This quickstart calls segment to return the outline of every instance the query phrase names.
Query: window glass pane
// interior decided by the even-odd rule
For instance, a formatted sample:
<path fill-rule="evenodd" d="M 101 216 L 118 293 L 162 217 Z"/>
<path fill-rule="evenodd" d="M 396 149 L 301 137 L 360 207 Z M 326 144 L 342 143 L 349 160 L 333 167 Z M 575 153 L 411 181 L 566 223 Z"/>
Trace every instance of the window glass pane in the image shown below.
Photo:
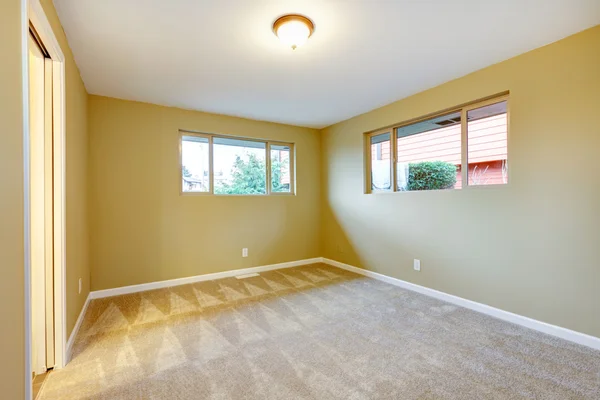
<path fill-rule="evenodd" d="M 271 167 L 271 192 L 276 193 L 291 193 L 290 164 L 290 146 L 280 145 L 270 145 Z"/>
<path fill-rule="evenodd" d="M 397 186 L 399 191 L 450 189 L 461 187 L 460 177 L 461 157 L 461 112 L 455 112 L 402 127 L 396 129 L 397 141 L 397 162 L 396 166 L 397 178 Z"/>
<path fill-rule="evenodd" d="M 182 136 L 182 147 L 181 151 L 182 165 L 182 188 L 183 192 L 210 192 L 209 181 L 209 142 L 208 138 L 193 136 Z"/>
<path fill-rule="evenodd" d="M 266 194 L 266 143 L 246 140 L 227 138 L 221 138 L 215 137 L 213 140 L 213 163 L 215 194 L 228 194 L 243 195 Z"/>
<path fill-rule="evenodd" d="M 467 112 L 468 126 L 468 185 L 483 185 L 504 184 L 508 183 L 507 144 L 507 101 L 471 110 Z"/>
<path fill-rule="evenodd" d="M 370 137 L 371 157 L 371 190 L 375 191 L 386 190 L 391 190 L 391 185 L 392 181 L 391 176 L 391 138 L 390 133 L 383 134 Z"/>

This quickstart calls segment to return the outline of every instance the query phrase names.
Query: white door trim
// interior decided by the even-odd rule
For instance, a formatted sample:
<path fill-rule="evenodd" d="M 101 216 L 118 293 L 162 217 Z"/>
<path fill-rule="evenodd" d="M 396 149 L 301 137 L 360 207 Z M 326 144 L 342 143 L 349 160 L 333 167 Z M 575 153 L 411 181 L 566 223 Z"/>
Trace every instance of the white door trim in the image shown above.
<path fill-rule="evenodd" d="M 25 247 L 26 251 L 25 274 L 26 338 L 26 398 L 30 398 L 31 392 L 31 304 L 30 279 L 31 275 L 29 255 L 30 244 L 29 239 L 30 231 L 28 227 L 29 221 L 29 164 L 30 160 L 29 149 L 29 120 L 28 94 L 29 90 L 27 61 L 28 53 L 27 46 L 29 34 L 29 22 L 33 25 L 41 41 L 50 55 L 53 65 L 53 100 L 54 110 L 53 114 L 54 146 L 54 279 L 55 305 L 54 309 L 55 327 L 55 368 L 64 368 L 66 357 L 66 302 L 65 225 L 65 138 L 66 134 L 65 61 L 64 55 L 39 0 L 23 0 L 22 7 L 23 78 L 24 140 L 25 188 Z"/>
<path fill-rule="evenodd" d="M 26 400 L 32 399 L 32 352 L 31 329 L 32 325 L 31 314 L 31 290 L 30 286 L 31 278 L 30 249 L 30 202 L 29 179 L 30 164 L 29 147 L 29 44 L 29 33 L 28 0 L 21 0 L 21 43 L 22 73 L 23 147 L 23 186 L 24 196 L 23 200 L 24 204 L 23 210 L 24 216 L 24 283 L 24 304 L 25 322 L 24 326 L 25 332 L 25 359 L 24 366 L 25 386 L 24 391 Z"/>

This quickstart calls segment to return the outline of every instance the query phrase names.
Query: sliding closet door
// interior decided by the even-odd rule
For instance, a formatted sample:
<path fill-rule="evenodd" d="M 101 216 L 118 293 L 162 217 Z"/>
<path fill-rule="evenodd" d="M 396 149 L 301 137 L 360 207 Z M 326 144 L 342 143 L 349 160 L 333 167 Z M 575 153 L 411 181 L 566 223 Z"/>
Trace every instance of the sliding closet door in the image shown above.
<path fill-rule="evenodd" d="M 46 365 L 48 369 L 55 365 L 54 332 L 55 328 L 54 321 L 54 234 L 54 223 L 53 219 L 54 215 L 54 196 L 53 177 L 54 173 L 53 164 L 53 94 L 52 90 L 53 84 L 52 78 L 53 74 L 52 67 L 53 63 L 50 58 L 45 58 L 45 81 L 44 93 L 45 101 L 44 107 L 45 111 L 44 148 L 44 211 L 45 263 L 44 267 L 45 275 L 45 321 L 46 343 Z"/>
<path fill-rule="evenodd" d="M 32 371 L 39 374 L 54 366 L 54 308 L 53 250 L 53 182 L 52 101 L 52 63 L 32 34 L 29 39 L 29 83 L 30 141 L 29 146 L 30 168 L 29 172 L 30 190 L 31 277 L 32 353 Z"/>

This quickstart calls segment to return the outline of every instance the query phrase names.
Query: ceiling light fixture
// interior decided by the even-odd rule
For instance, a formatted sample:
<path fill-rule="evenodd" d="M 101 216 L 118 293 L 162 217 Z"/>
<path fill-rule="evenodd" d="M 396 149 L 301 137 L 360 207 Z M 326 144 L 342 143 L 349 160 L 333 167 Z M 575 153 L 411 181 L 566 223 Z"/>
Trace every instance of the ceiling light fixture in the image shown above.
<path fill-rule="evenodd" d="M 294 50 L 305 43 L 314 31 L 314 24 L 310 19 L 304 16 L 296 14 L 289 14 L 279 17 L 273 24 L 273 31 L 278 38 L 285 44 L 289 46 Z"/>

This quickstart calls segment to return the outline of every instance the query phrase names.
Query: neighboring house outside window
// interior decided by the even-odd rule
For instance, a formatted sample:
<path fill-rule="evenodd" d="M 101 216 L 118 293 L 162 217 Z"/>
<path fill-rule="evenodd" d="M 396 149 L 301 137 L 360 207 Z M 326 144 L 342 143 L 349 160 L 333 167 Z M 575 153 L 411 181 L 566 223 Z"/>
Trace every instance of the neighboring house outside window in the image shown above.
<path fill-rule="evenodd" d="M 366 154 L 368 158 L 366 192 L 373 192 L 458 189 L 468 186 L 508 184 L 508 96 L 505 95 L 462 107 L 430 117 L 426 117 L 392 127 L 383 129 L 366 134 L 368 148 Z"/>

